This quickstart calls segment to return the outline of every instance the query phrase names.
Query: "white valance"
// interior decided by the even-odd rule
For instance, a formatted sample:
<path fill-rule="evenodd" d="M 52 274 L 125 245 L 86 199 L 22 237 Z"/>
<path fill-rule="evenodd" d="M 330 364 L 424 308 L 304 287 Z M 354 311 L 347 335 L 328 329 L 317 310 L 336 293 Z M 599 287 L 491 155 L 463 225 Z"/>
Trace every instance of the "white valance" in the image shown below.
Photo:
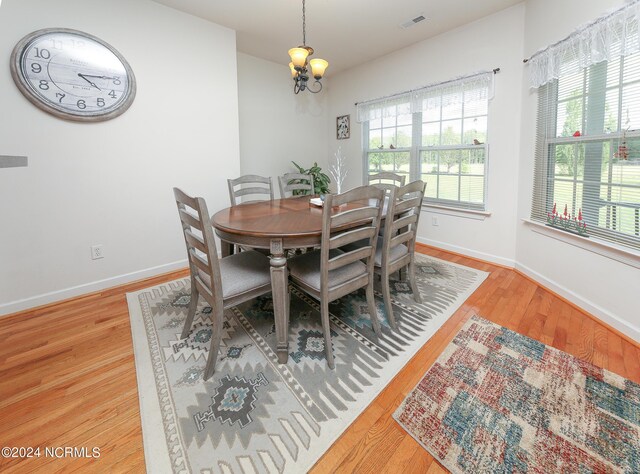
<path fill-rule="evenodd" d="M 605 60 L 610 60 L 620 56 L 625 56 L 640 51 L 640 1 L 633 2 L 577 30 L 563 40 L 548 47 L 534 54 L 528 61 L 530 85 L 533 89 L 539 87 L 566 74 L 570 74 Z"/>
<path fill-rule="evenodd" d="M 423 112 L 440 107 L 444 107 L 458 103 L 492 99 L 493 93 L 493 85 L 494 71 L 483 71 L 474 74 L 430 85 L 390 96 L 363 102 L 357 104 L 357 121 L 362 122 L 401 115 Z"/>

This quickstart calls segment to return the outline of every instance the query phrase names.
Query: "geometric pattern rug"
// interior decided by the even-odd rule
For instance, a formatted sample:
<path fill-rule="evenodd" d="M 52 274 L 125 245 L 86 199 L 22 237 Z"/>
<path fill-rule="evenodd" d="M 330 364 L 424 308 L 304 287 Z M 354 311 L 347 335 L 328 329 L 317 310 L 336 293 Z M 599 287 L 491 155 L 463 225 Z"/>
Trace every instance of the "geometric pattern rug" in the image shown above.
<path fill-rule="evenodd" d="M 561 351 L 473 315 L 393 415 L 400 425 L 449 470 L 455 473 L 533 472 L 538 473 L 640 473 L 640 385 Z"/>
<path fill-rule="evenodd" d="M 376 304 L 383 336 L 377 337 L 371 327 L 364 291 L 356 292 L 330 304 L 335 370 L 327 368 L 318 303 L 296 289 L 291 289 L 288 364 L 278 364 L 271 294 L 247 302 L 226 311 L 221 345 L 214 375 L 205 382 L 202 377 L 211 339 L 211 308 L 201 300 L 189 337 L 180 339 L 190 300 L 189 278 L 160 285 L 127 295 L 134 345 L 147 473 L 301 473 L 309 469 L 409 360 L 487 277 L 487 273 L 416 253 L 417 284 L 424 304 L 415 304 L 409 285 L 403 281 L 392 281 L 393 310 L 400 329 L 394 332 L 389 327 L 380 293 L 376 293 Z"/>

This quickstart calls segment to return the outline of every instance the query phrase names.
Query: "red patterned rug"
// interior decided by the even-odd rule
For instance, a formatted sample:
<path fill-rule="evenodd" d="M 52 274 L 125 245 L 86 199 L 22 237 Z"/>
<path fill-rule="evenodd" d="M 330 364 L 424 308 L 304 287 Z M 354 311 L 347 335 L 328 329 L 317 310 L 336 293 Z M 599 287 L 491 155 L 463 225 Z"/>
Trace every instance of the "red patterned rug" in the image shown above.
<path fill-rule="evenodd" d="M 640 473 L 640 385 L 568 354 L 478 317 L 474 316 L 465 325 L 394 414 L 394 418 L 426 449 L 451 472 L 566 473 Z"/>

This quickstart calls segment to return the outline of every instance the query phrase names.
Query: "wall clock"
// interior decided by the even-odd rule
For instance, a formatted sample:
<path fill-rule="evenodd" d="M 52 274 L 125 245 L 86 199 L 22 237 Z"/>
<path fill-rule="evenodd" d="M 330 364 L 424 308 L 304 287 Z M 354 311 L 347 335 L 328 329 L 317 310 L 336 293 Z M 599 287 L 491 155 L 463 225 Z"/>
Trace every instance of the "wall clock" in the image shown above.
<path fill-rule="evenodd" d="M 95 36 L 76 30 L 60 28 L 49 28 L 30 33 L 17 43 L 11 57 L 11 72 L 18 89 L 37 107 L 60 118 L 77 121 L 101 121 L 111 119 L 118 116 L 127 110 L 133 101 L 136 93 L 136 81 L 132 69 L 122 55 L 110 45 Z"/>
<path fill-rule="evenodd" d="M 338 116 L 336 121 L 337 125 L 337 139 L 348 139 L 350 136 L 350 115 L 346 115 L 342 116 Z"/>

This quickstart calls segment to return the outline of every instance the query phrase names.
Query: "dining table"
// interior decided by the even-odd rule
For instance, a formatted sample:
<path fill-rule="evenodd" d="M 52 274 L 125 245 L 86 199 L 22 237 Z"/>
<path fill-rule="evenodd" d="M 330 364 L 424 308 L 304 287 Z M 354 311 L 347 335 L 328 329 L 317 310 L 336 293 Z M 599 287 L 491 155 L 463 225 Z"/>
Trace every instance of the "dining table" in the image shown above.
<path fill-rule="evenodd" d="M 310 203 L 310 199 L 318 196 L 301 196 L 282 199 L 248 202 L 220 210 L 212 216 L 211 221 L 217 235 L 220 239 L 222 257 L 231 255 L 234 245 L 259 249 L 267 249 L 269 253 L 276 338 L 276 351 L 279 363 L 286 363 L 288 359 L 289 295 L 287 257 L 288 250 L 310 248 L 319 246 L 321 242 L 323 208 Z M 367 202 L 351 203 L 345 205 L 354 209 L 368 204 Z M 340 211 L 347 210 L 342 205 Z"/>

